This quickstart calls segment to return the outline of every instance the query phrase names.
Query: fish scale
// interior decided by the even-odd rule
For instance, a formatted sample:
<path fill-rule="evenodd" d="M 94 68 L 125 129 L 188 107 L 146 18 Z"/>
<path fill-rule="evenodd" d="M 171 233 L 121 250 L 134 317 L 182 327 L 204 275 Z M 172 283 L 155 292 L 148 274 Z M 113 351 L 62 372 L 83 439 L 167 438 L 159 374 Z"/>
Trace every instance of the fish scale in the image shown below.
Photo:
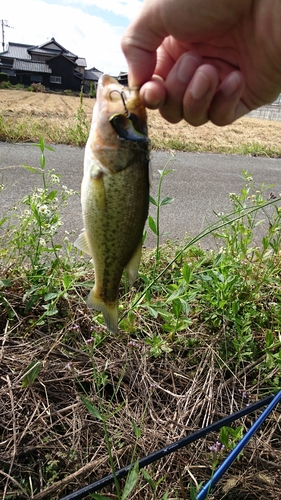
<path fill-rule="evenodd" d="M 111 77 L 103 75 L 98 83 L 97 101 L 94 107 L 91 131 L 86 145 L 84 163 L 84 174 L 81 190 L 82 213 L 84 222 L 84 230 L 75 242 L 77 247 L 90 254 L 93 260 L 95 272 L 95 284 L 87 299 L 88 306 L 102 312 L 107 327 L 111 333 L 117 333 L 118 317 L 118 291 L 122 274 L 125 267 L 130 285 L 136 279 L 140 260 L 143 230 L 148 213 L 149 199 L 149 159 L 150 143 L 147 137 L 146 112 L 138 97 L 138 91 L 123 87 Z"/>

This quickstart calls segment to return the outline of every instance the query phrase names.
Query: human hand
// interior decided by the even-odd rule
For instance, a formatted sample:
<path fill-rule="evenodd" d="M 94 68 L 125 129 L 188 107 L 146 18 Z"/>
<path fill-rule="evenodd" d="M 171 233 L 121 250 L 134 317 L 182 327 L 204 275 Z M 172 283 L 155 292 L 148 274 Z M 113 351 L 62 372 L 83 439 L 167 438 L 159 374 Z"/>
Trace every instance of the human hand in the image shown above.
<path fill-rule="evenodd" d="M 281 0 L 182 0 L 145 0 L 142 10 L 126 31 L 122 40 L 122 48 L 128 62 L 129 72 L 129 85 L 134 86 L 141 86 L 140 96 L 144 104 L 151 109 L 159 109 L 162 116 L 171 123 L 176 123 L 182 119 L 195 126 L 203 124 L 210 120 L 217 125 L 226 125 L 252 110 L 275 99 L 281 91 L 281 32 L 280 28 Z"/>

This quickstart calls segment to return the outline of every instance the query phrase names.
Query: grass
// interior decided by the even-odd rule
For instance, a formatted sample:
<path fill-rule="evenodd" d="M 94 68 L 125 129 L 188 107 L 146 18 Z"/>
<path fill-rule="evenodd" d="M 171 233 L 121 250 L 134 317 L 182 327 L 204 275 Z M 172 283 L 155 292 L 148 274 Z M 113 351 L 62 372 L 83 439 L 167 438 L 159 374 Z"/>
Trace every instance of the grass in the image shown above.
<path fill-rule="evenodd" d="M 58 244 L 58 233 L 62 227 L 61 209 L 75 193 L 63 186 L 56 172 L 47 170 L 44 140 L 37 144 L 39 155 L 38 178 L 38 187 L 1 220 L 0 315 L 0 398 L 2 409 L 0 433 L 1 458 L 0 481 L 3 499 L 27 498 L 55 500 L 120 468 L 281 388 L 280 239 L 281 199 L 272 199 L 270 186 L 256 186 L 250 174 L 244 171 L 244 186 L 241 193 L 230 195 L 233 209 L 231 214 L 218 215 L 216 223 L 191 240 L 176 244 L 156 245 L 156 249 L 144 252 L 137 283 L 129 291 L 124 278 L 120 288 L 120 328 L 117 337 L 108 336 L 101 316 L 86 309 L 85 298 L 94 281 L 91 262 L 82 259 L 67 234 Z M 117 481 L 92 498 L 145 499 L 195 499 L 199 485 L 205 482 L 253 421 L 253 415 L 207 437 L 139 472 L 136 467 L 126 480 Z M 280 492 L 280 411 L 276 410 L 216 488 L 215 497 L 229 500 L 242 498 L 278 500 Z M 211 233 L 222 250 L 216 252 L 204 252 L 199 246 L 201 238 Z M 156 200 L 150 200 L 159 209 L 173 200 L 161 199 L 161 185 Z M 262 240 L 256 245 L 255 230 L 262 222 L 265 230 Z M 156 237 L 160 232 L 158 218 L 149 223 Z M 162 184 L 168 171 L 166 165 L 160 173 Z M 78 126 L 85 120 L 82 110 Z"/>
<path fill-rule="evenodd" d="M 90 125 L 93 105 L 95 100 L 84 97 L 82 106 L 78 96 L 58 95 L 45 93 L 29 92 L 22 90 L 6 90 L 0 89 L 1 112 L 0 117 L 0 140 L 11 142 L 38 142 L 41 136 L 46 143 L 76 145 L 80 146 L 85 144 Z M 281 122 L 254 119 L 247 116 L 226 127 L 217 127 L 209 123 L 199 127 L 192 127 L 183 121 L 177 124 L 170 125 L 156 111 L 148 111 L 148 117 L 149 133 L 154 149 L 171 149 L 192 152 L 211 152 L 229 154 L 249 154 L 255 156 L 265 156 L 281 157 L 280 141 Z"/>
<path fill-rule="evenodd" d="M 16 119 L 10 117 L 6 117 L 0 114 L 0 140 L 11 142 L 37 142 L 41 136 L 46 143 L 59 144 L 64 144 L 78 146 L 84 146 L 87 139 L 90 127 L 90 117 L 83 113 L 83 109 L 79 106 L 74 120 L 68 120 L 63 128 L 59 119 L 50 121 L 48 118 L 31 118 L 27 121 L 25 117 L 20 117 Z M 281 148 L 277 145 L 272 146 L 257 142 L 241 143 L 233 145 L 217 145 L 213 142 L 204 140 L 201 144 L 197 142 L 190 141 L 185 138 L 180 139 L 173 137 L 167 140 L 163 138 L 159 139 L 151 127 L 150 135 L 153 149 L 159 149 L 189 152 L 204 152 L 230 154 L 245 154 L 255 156 L 281 157 Z"/>
<path fill-rule="evenodd" d="M 19 117 L 15 120 L 14 117 L 6 117 L 0 114 L 0 141 L 17 142 L 36 142 L 41 138 L 47 143 L 67 144 L 68 145 L 81 146 L 85 145 L 88 136 L 90 125 L 90 121 L 85 114 L 82 99 L 80 103 L 77 107 L 76 115 L 73 120 L 68 121 L 62 128 L 61 119 L 52 120 L 42 117 L 37 118 L 31 117 L 27 120 L 25 116 Z"/>

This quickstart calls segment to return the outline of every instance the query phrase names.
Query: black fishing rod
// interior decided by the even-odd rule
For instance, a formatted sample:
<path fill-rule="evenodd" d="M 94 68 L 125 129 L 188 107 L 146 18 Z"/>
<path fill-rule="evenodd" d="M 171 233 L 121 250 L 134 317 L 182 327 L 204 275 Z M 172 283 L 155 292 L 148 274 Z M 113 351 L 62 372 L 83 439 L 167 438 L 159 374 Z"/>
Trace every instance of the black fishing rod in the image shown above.
<path fill-rule="evenodd" d="M 235 447 L 226 458 L 223 462 L 214 473 L 211 479 L 205 484 L 197 495 L 196 500 L 204 500 L 220 479 L 249 441 L 258 429 L 268 416 L 278 404 L 281 400 L 281 391 L 279 391 L 274 398 L 268 405 L 267 407 L 254 423 Z"/>
<path fill-rule="evenodd" d="M 204 428 L 199 430 L 192 434 L 183 438 L 176 442 L 172 443 L 161 449 L 143 458 L 138 461 L 139 470 L 182 448 L 214 431 L 218 431 L 222 427 L 228 425 L 242 417 L 254 412 L 262 407 L 270 404 L 276 396 L 273 394 L 262 400 L 252 404 Z M 114 477 L 118 480 L 127 476 L 136 463 L 135 462 L 115 472 L 115 474 L 110 474 L 91 484 L 63 497 L 59 500 L 79 500 L 83 498 L 87 495 L 98 491 L 114 482 Z"/>

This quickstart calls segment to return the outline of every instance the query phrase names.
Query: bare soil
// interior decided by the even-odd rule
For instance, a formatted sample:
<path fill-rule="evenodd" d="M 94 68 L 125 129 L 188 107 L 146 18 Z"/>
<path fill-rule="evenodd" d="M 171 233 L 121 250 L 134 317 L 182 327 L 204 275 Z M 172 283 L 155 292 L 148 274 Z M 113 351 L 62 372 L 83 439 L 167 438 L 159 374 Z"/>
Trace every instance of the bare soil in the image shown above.
<path fill-rule="evenodd" d="M 211 123 L 196 128 L 183 121 L 173 125 L 165 121 L 157 111 L 148 111 L 149 134 L 154 147 L 174 147 L 174 149 L 211 150 L 223 151 L 238 150 L 243 145 L 255 145 L 266 150 L 280 150 L 281 122 L 269 121 L 246 117 L 241 118 L 229 126 L 217 127 Z M 62 128 L 73 125 L 76 119 L 80 102 L 79 97 L 65 95 L 29 92 L 17 90 L 6 90 L 0 89 L 0 113 L 7 119 L 18 119 L 27 118 L 43 123 L 47 118 L 48 124 L 54 123 Z M 87 98 L 83 99 L 83 108 L 87 118 L 90 122 L 95 99 Z"/>

